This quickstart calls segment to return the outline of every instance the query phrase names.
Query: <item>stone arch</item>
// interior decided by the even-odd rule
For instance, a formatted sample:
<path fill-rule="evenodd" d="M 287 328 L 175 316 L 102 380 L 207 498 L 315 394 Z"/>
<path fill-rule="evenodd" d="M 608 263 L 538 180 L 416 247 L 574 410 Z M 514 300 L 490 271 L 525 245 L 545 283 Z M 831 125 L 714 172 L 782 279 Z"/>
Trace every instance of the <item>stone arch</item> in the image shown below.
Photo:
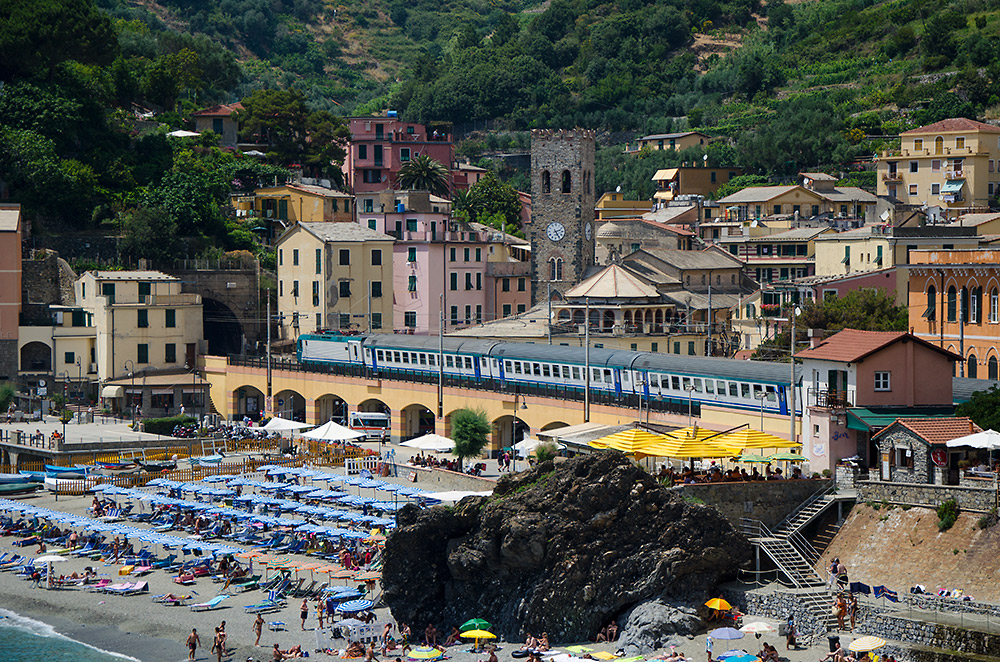
<path fill-rule="evenodd" d="M 203 296 L 202 301 L 203 334 L 206 341 L 208 353 L 212 355 L 224 356 L 241 353 L 245 343 L 246 335 L 240 320 L 230 307 L 216 299 Z"/>
<path fill-rule="evenodd" d="M 569 424 L 561 421 L 552 421 L 542 426 L 541 430 L 542 432 L 554 430 L 565 427 L 568 427 Z"/>
<path fill-rule="evenodd" d="M 509 448 L 514 444 L 530 436 L 531 427 L 519 416 L 516 417 L 511 414 L 505 414 L 495 418 L 492 422 L 492 437 L 491 450 L 499 450 L 505 448 Z"/>
<path fill-rule="evenodd" d="M 560 309 L 557 315 L 557 320 L 560 322 L 569 322 L 571 318 L 571 312 L 567 309 Z"/>
<path fill-rule="evenodd" d="M 611 309 L 607 309 L 603 311 L 601 321 L 601 327 L 602 331 L 609 332 L 613 330 L 615 323 L 615 312 Z"/>
<path fill-rule="evenodd" d="M 19 364 L 21 372 L 42 373 L 52 373 L 52 348 L 47 344 L 40 341 L 33 341 L 27 343 L 21 347 Z"/>
<path fill-rule="evenodd" d="M 585 311 L 582 309 L 575 309 L 573 312 L 573 324 L 584 324 L 585 320 Z"/>
<path fill-rule="evenodd" d="M 370 398 L 358 404 L 357 411 L 364 412 L 391 413 L 391 408 L 384 402 L 378 399 Z"/>
<path fill-rule="evenodd" d="M 996 356 L 990 356 L 987 362 L 987 373 L 988 379 L 997 380 L 1000 376 L 998 373 L 998 361 Z"/>
<path fill-rule="evenodd" d="M 551 192 L 551 178 L 550 174 L 548 170 L 543 170 L 541 174 L 542 192 L 547 194 Z"/>
<path fill-rule="evenodd" d="M 403 407 L 400 411 L 400 440 L 406 440 L 435 432 L 435 416 L 432 409 L 423 404 L 415 403 Z"/>
<path fill-rule="evenodd" d="M 234 405 L 234 419 L 241 419 L 245 416 L 255 421 L 260 420 L 261 414 L 265 407 L 265 396 L 263 392 L 255 386 L 249 385 L 245 385 L 237 388 L 233 391 Z"/>
<path fill-rule="evenodd" d="M 562 171 L 561 178 L 561 192 L 564 194 L 568 194 L 572 192 L 572 185 L 571 181 L 572 179 L 570 171 L 568 169 Z"/>
<path fill-rule="evenodd" d="M 978 362 L 975 354 L 970 352 L 967 358 L 966 369 L 966 377 L 973 378 L 977 378 L 978 374 Z"/>
<path fill-rule="evenodd" d="M 315 406 L 315 424 L 321 424 L 332 420 L 342 425 L 347 425 L 347 416 L 349 411 L 349 407 L 346 401 L 334 394 L 325 394 L 316 399 Z"/>
<path fill-rule="evenodd" d="M 305 397 L 293 389 L 285 389 L 278 392 L 273 395 L 273 411 L 276 416 L 296 421 L 305 422 Z"/>

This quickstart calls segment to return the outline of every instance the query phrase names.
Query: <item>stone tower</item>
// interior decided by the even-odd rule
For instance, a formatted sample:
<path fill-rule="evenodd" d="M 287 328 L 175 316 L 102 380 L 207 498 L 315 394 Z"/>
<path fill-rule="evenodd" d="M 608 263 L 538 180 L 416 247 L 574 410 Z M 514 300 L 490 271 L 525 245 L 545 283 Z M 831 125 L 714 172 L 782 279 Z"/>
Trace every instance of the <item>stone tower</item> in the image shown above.
<path fill-rule="evenodd" d="M 532 304 L 544 300 L 549 282 L 553 293 L 563 293 L 581 280 L 589 267 L 594 263 L 595 205 L 594 184 L 595 135 L 593 131 L 577 129 L 573 130 L 533 130 L 531 138 L 531 183 L 532 203 L 531 224 L 527 233 L 532 249 Z"/>

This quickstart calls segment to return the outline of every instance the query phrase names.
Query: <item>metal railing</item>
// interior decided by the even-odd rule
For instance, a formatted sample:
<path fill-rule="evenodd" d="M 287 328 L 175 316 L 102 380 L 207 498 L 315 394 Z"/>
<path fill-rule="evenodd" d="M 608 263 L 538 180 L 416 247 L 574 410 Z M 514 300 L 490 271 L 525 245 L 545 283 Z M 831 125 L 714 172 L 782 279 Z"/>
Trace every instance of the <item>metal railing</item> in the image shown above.
<path fill-rule="evenodd" d="M 781 531 L 792 524 L 799 514 L 807 508 L 826 496 L 833 493 L 837 487 L 832 480 L 826 487 L 816 491 L 801 504 L 790 512 L 786 517 L 777 524 L 776 530 Z"/>

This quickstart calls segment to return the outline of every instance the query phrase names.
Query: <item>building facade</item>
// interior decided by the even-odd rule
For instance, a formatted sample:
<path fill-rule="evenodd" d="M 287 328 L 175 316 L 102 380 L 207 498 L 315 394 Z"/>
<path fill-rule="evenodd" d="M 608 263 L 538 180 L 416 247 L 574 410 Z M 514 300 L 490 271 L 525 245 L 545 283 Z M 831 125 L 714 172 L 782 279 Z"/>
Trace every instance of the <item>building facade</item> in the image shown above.
<path fill-rule="evenodd" d="M 195 126 L 195 131 L 200 132 L 211 130 L 220 137 L 220 145 L 224 147 L 235 148 L 238 142 L 238 124 L 233 115 L 244 109 L 241 103 L 233 104 L 222 104 L 194 112 L 192 116 Z"/>
<path fill-rule="evenodd" d="M 694 233 L 680 226 L 669 225 L 639 218 L 625 218 L 599 224 L 596 233 L 595 264 L 608 265 L 624 256 L 641 249 L 650 250 L 691 250 Z"/>
<path fill-rule="evenodd" d="M 561 292 L 580 281 L 594 262 L 594 173 L 595 133 L 588 130 L 558 131 L 533 129 L 531 147 L 532 219 L 526 232 L 531 242 L 532 260 L 532 302 L 538 302 L 547 291 Z"/>
<path fill-rule="evenodd" d="M 449 191 L 454 187 L 450 168 L 455 160 L 450 125 L 444 124 L 436 125 L 405 122 L 391 113 L 386 117 L 355 117 L 348 119 L 351 138 L 343 168 L 349 188 L 356 194 L 380 191 L 389 188 L 398 188 L 398 173 L 403 164 L 420 154 L 426 155 L 442 164 L 449 169 Z"/>
<path fill-rule="evenodd" d="M 737 168 L 679 167 L 658 170 L 651 179 L 656 185 L 657 190 L 654 196 L 654 200 L 661 201 L 668 201 L 676 199 L 680 196 L 698 196 L 707 197 L 735 177 L 742 174 L 742 169 Z"/>
<path fill-rule="evenodd" d="M 20 205 L 4 203 L 0 205 L 0 381 L 14 380 L 18 372 L 18 331 L 20 320 L 22 289 L 22 233 Z"/>
<path fill-rule="evenodd" d="M 623 194 L 615 192 L 607 192 L 602 195 L 595 205 L 596 220 L 598 224 L 603 221 L 620 218 L 634 218 L 651 211 L 653 207 L 652 202 L 639 200 L 627 200 Z"/>
<path fill-rule="evenodd" d="M 288 183 L 280 186 L 258 188 L 252 195 L 233 196 L 232 201 L 238 218 L 258 219 L 267 239 L 273 243 L 290 226 L 300 222 L 351 222 L 355 221 L 354 198 L 349 194 L 320 186 L 297 183 Z"/>
<path fill-rule="evenodd" d="M 651 134 L 638 139 L 633 143 L 626 143 L 625 153 L 636 153 L 644 149 L 649 149 L 655 151 L 679 151 L 691 148 L 705 148 L 710 138 L 707 134 L 694 131 L 660 134 Z"/>
<path fill-rule="evenodd" d="M 324 329 L 374 333 L 389 332 L 393 329 L 394 267 L 393 238 L 353 223 L 298 223 L 277 241 L 278 263 L 278 309 L 283 338 L 293 339 L 304 333 L 311 333 Z"/>

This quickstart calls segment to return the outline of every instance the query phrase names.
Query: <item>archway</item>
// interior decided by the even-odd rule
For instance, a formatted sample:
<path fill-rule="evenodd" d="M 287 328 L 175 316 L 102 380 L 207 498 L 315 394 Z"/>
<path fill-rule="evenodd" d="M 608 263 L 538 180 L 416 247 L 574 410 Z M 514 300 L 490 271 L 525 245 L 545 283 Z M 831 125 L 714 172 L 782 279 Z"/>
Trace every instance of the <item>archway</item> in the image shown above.
<path fill-rule="evenodd" d="M 553 421 L 555 422 L 550 422 L 541 427 L 542 432 L 554 430 L 565 427 L 569 427 L 567 423 L 560 421 Z"/>
<path fill-rule="evenodd" d="M 531 428 L 523 419 L 507 414 L 494 419 L 492 423 L 492 441 L 490 447 L 491 451 L 497 451 L 504 448 L 508 448 L 526 438 L 530 437 Z"/>
<path fill-rule="evenodd" d="M 263 392 L 253 386 L 247 385 L 238 388 L 234 390 L 235 400 L 235 418 L 241 419 L 245 416 L 254 421 L 259 421 L 265 404 L 265 400 Z"/>
<path fill-rule="evenodd" d="M 608 309 L 603 311 L 602 318 L 602 331 L 606 332 L 610 332 L 614 328 L 615 324 L 615 314 L 613 310 Z"/>
<path fill-rule="evenodd" d="M 376 399 L 369 399 L 360 403 L 356 409 L 360 412 L 369 412 L 391 414 L 391 409 L 387 404 L 380 400 Z"/>
<path fill-rule="evenodd" d="M 400 432 L 402 441 L 435 432 L 435 416 L 432 410 L 424 405 L 417 403 L 405 406 L 400 412 L 401 420 L 401 427 Z"/>
<path fill-rule="evenodd" d="M 315 408 L 316 412 L 316 421 L 311 421 L 318 424 L 322 424 L 332 420 L 342 425 L 347 425 L 348 407 L 347 403 L 343 399 L 336 395 L 330 394 L 326 394 L 317 399 Z"/>
<path fill-rule="evenodd" d="M 977 360 L 975 355 L 969 354 L 967 361 L 967 365 L 966 376 L 970 378 L 977 378 L 977 369 L 978 365 Z"/>
<path fill-rule="evenodd" d="M 20 369 L 22 372 L 45 373 L 51 373 L 52 369 L 52 352 L 50 347 L 45 343 L 38 341 L 32 341 L 24 345 L 20 351 Z"/>
<path fill-rule="evenodd" d="M 241 353 L 244 346 L 245 336 L 242 326 L 238 318 L 228 306 L 214 299 L 203 297 L 203 332 L 207 345 L 208 353 L 212 355 L 224 356 Z"/>
<path fill-rule="evenodd" d="M 277 393 L 273 397 L 273 408 L 275 415 L 284 418 L 301 422 L 305 422 L 305 398 L 294 390 L 287 389 Z"/>

